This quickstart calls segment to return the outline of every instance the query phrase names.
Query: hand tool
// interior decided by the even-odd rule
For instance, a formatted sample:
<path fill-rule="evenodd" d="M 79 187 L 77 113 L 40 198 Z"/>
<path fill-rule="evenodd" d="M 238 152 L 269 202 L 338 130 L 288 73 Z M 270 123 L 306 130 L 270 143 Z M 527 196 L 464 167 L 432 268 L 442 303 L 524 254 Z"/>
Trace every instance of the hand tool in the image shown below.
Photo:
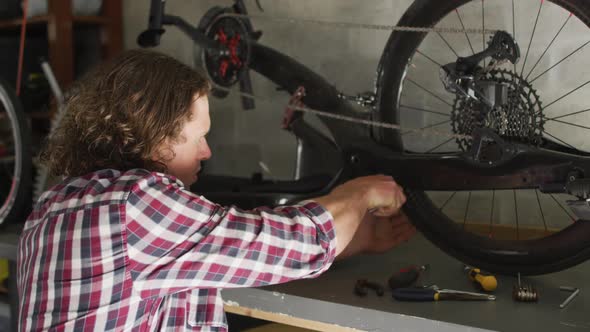
<path fill-rule="evenodd" d="M 563 309 L 564 308 L 579 294 L 580 290 L 579 288 L 563 286 L 561 286 L 560 289 L 562 291 L 569 291 L 574 292 L 560 304 L 559 307 Z"/>
<path fill-rule="evenodd" d="M 493 295 L 481 293 L 468 292 L 464 291 L 448 289 L 424 288 L 415 288 L 408 287 L 404 288 L 398 288 L 393 290 L 393 296 L 396 300 L 403 301 L 430 301 L 453 300 L 459 300 L 463 301 L 468 300 L 494 300 L 497 298 Z"/>
<path fill-rule="evenodd" d="M 463 268 L 469 272 L 467 272 L 469 279 L 478 284 L 480 288 L 484 290 L 489 292 L 494 291 L 497 287 L 497 281 L 496 277 L 492 275 L 487 273 L 483 273 L 479 268 L 475 268 L 468 266 L 466 266 Z"/>
<path fill-rule="evenodd" d="M 413 284 L 419 277 L 421 272 L 428 269 L 428 265 L 417 266 L 413 265 L 401 269 L 396 273 L 391 276 L 388 281 L 388 285 L 392 290 L 398 288 L 407 287 Z"/>
<path fill-rule="evenodd" d="M 383 296 L 385 292 L 384 287 L 379 284 L 375 282 L 371 282 L 366 279 L 360 279 L 356 281 L 354 289 L 354 293 L 359 296 L 366 296 L 368 293 L 368 289 L 371 289 L 375 291 L 378 296 Z"/>
<path fill-rule="evenodd" d="M 520 272 L 518 274 L 518 284 L 513 286 L 513 290 L 512 294 L 515 301 L 526 302 L 536 302 L 539 298 L 539 294 L 535 288 L 530 284 L 521 284 Z"/>

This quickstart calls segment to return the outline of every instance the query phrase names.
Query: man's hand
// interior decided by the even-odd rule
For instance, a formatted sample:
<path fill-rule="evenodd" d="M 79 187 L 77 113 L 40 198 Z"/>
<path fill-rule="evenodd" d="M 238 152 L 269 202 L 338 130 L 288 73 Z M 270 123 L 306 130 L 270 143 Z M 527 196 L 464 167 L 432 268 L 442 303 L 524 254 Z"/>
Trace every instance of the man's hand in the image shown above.
<path fill-rule="evenodd" d="M 376 216 L 368 212 L 362 221 L 348 246 L 337 256 L 337 260 L 352 256 L 356 254 L 379 253 L 383 253 L 410 239 L 416 232 L 415 228 L 404 213 L 400 211 L 397 215 L 386 217 L 382 217 Z"/>
<path fill-rule="evenodd" d="M 337 256 L 345 248 L 347 247 L 368 212 L 373 216 L 388 217 L 398 214 L 402 205 L 406 202 L 406 198 L 403 192 L 403 188 L 396 183 L 391 176 L 379 175 L 373 175 L 356 178 L 340 185 L 333 189 L 328 195 L 313 199 L 328 210 L 333 216 L 337 242 L 337 246 L 336 250 Z"/>

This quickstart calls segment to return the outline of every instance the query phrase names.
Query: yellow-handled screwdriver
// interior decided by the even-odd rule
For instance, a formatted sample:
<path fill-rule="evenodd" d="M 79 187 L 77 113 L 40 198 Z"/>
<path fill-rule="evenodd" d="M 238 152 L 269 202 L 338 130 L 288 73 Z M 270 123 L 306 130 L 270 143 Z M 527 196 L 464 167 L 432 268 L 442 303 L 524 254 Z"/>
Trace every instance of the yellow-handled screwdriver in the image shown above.
<path fill-rule="evenodd" d="M 471 280 L 475 282 L 485 291 L 489 292 L 494 291 L 497 287 L 497 279 L 492 275 L 485 273 L 483 273 L 480 269 L 467 266 L 465 266 L 465 270 L 468 270 L 468 276 Z"/>

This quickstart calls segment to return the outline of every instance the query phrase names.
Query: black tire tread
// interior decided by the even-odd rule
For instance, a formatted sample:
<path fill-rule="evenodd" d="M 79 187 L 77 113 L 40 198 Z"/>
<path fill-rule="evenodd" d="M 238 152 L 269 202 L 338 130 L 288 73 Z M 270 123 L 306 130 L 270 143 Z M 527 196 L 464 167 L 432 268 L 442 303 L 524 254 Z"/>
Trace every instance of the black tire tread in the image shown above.
<path fill-rule="evenodd" d="M 16 197 L 13 205 L 10 211 L 4 220 L 0 220 L 0 223 L 5 223 L 22 222 L 24 217 L 30 206 L 28 197 L 30 196 L 32 187 L 32 156 L 30 138 L 30 130 L 21 103 L 13 89 L 10 87 L 9 83 L 0 78 L 0 84 L 6 92 L 9 102 L 13 105 L 16 119 L 18 124 L 18 128 L 14 128 L 21 139 L 22 147 L 18 152 L 22 157 L 21 179 L 16 191 Z"/>

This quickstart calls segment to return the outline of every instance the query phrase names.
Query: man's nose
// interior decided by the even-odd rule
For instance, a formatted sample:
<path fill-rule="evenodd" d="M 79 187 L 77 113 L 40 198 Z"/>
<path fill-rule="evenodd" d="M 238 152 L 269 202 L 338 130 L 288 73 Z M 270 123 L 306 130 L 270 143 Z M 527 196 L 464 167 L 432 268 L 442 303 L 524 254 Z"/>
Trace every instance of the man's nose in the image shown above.
<path fill-rule="evenodd" d="M 210 158 L 212 154 L 211 150 L 207 142 L 205 142 L 202 147 L 200 159 L 203 160 L 205 160 L 210 159 Z"/>

